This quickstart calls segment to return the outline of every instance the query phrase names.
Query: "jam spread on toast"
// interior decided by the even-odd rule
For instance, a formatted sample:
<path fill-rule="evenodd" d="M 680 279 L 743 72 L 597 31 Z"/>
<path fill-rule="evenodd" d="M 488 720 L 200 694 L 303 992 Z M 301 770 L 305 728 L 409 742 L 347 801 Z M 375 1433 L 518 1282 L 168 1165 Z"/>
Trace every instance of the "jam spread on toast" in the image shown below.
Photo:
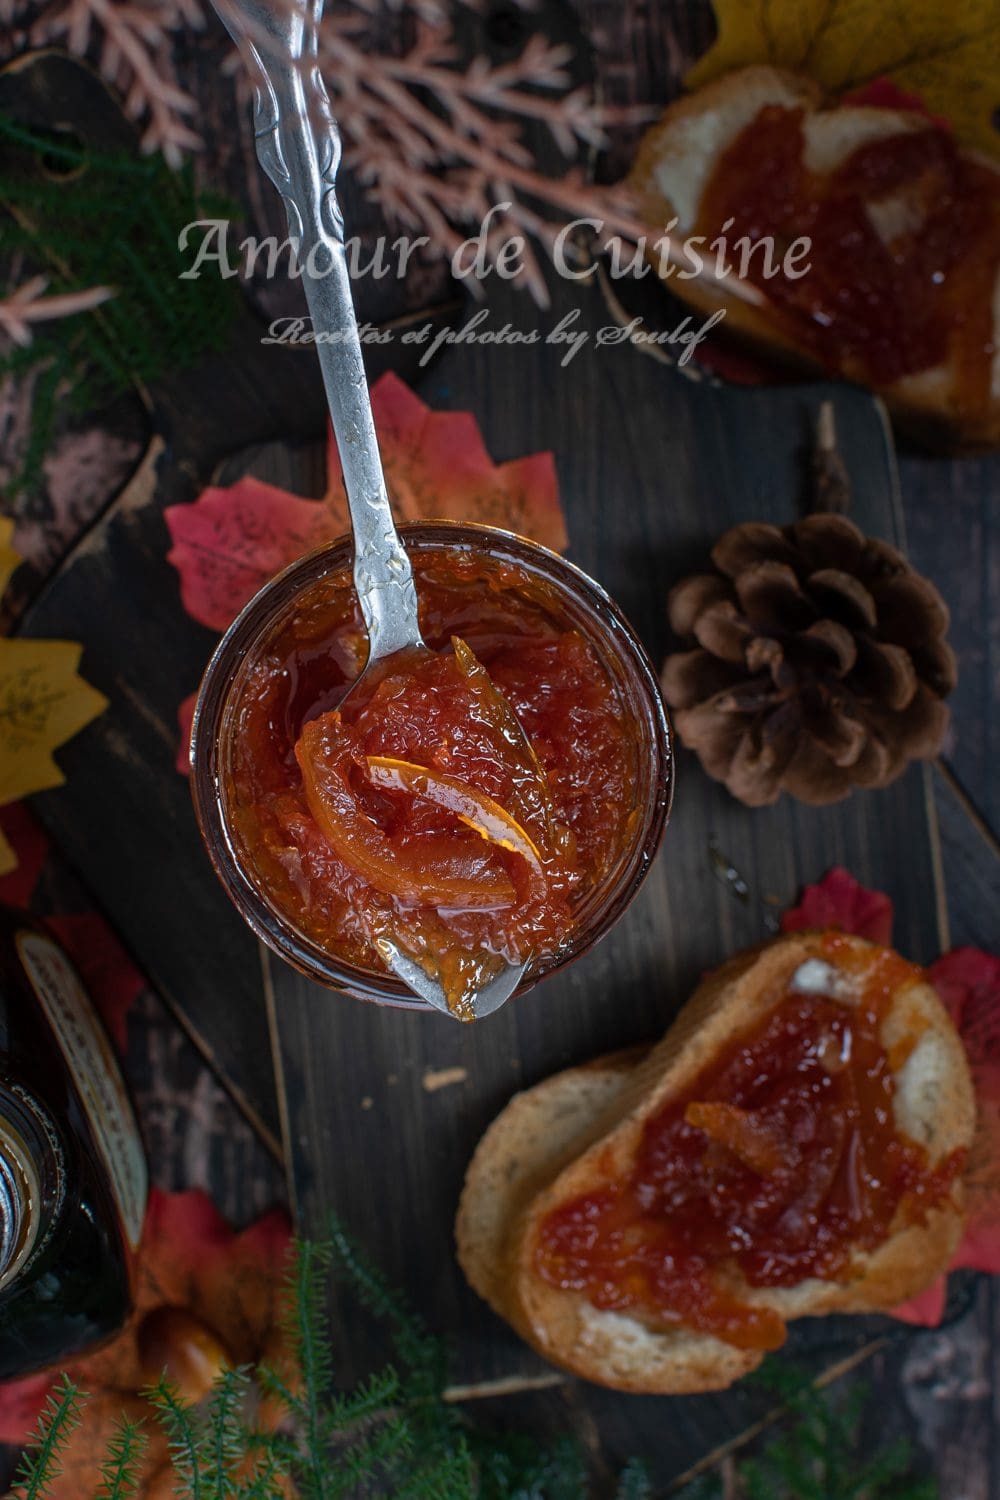
<path fill-rule="evenodd" d="M 808 1278 L 848 1279 L 855 1252 L 876 1250 L 900 1222 L 917 1222 L 948 1196 L 963 1161 L 959 1151 L 931 1168 L 925 1149 L 898 1130 L 894 1108 L 895 1078 L 879 1031 L 891 995 L 921 972 L 886 949 L 874 961 L 831 934 L 824 938 L 825 955 L 840 974 L 858 970 L 853 995 L 801 994 L 789 988 L 751 1031 L 735 1038 L 692 1082 L 645 1121 L 632 1167 L 625 1179 L 608 1181 L 550 1211 L 540 1226 L 534 1252 L 535 1270 L 552 1285 L 581 1292 L 596 1308 L 643 1313 L 648 1324 L 699 1329 L 744 1349 L 772 1349 L 784 1342 L 785 1324 L 777 1310 L 746 1301 L 746 1288 L 792 1288 Z"/>
<path fill-rule="evenodd" d="M 802 109 L 766 105 L 720 157 L 702 195 L 697 228 L 708 240 L 724 231 L 730 248 L 744 235 L 758 248 L 748 255 L 746 277 L 768 298 L 779 328 L 832 372 L 877 387 L 954 360 L 961 406 L 975 415 L 989 407 L 994 346 L 994 294 L 1000 263 L 1000 173 L 960 150 L 950 132 L 933 123 L 863 143 L 829 174 L 810 171 L 806 159 Z M 811 240 L 810 254 L 792 264 L 797 275 L 785 275 L 784 252 L 801 236 Z M 764 240 L 774 241 L 772 265 L 783 267 L 777 275 L 765 276 Z"/>

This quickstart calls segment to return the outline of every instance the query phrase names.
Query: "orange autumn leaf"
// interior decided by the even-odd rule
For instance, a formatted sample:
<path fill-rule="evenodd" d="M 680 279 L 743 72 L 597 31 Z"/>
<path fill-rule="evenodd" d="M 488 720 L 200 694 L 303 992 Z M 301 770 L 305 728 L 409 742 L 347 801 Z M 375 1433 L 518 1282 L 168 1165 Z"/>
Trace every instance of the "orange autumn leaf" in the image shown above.
<path fill-rule="evenodd" d="M 439 518 L 488 524 L 512 530 L 560 552 L 568 543 L 553 455 L 547 451 L 496 465 L 490 457 L 472 413 L 433 411 L 390 371 L 372 387 L 372 405 L 388 489 L 396 518 L 401 522 Z M 210 487 L 192 504 L 169 507 L 164 513 L 173 544 L 167 558 L 179 572 L 183 607 L 192 618 L 216 631 L 224 632 L 261 586 L 299 556 L 349 531 L 350 523 L 339 458 L 331 434 L 328 444 L 328 477 L 325 497 L 309 500 L 249 477 L 227 487 Z M 187 747 L 195 698 L 193 694 L 179 708 L 181 739 L 176 765 L 181 774 L 187 774 Z"/>
<path fill-rule="evenodd" d="M 756 63 L 768 63 L 812 76 L 832 94 L 841 95 L 884 77 L 899 89 L 917 93 L 933 114 L 948 120 L 964 144 L 1000 155 L 1000 137 L 992 121 L 1000 100 L 1000 13 L 995 0 L 954 0 L 945 6 L 938 0 L 712 0 L 718 25 L 718 39 L 686 75 L 685 85 L 694 89 L 732 70 Z"/>
<path fill-rule="evenodd" d="M 385 373 L 372 388 L 372 404 L 388 488 L 397 520 L 405 522 L 433 518 L 481 522 L 517 531 L 558 551 L 567 545 L 553 456 L 543 452 L 497 466 L 489 457 L 474 417 L 470 413 L 433 412 L 393 373 Z M 249 477 L 227 487 L 210 487 L 192 504 L 168 507 L 165 514 L 173 545 L 167 557 L 180 574 L 182 603 L 190 616 L 211 628 L 222 632 L 268 579 L 304 553 L 348 531 L 350 524 L 339 459 L 332 437 L 329 442 L 327 492 L 321 500 L 309 500 Z"/>
<path fill-rule="evenodd" d="M 284 1212 L 272 1212 L 240 1233 L 232 1232 L 205 1193 L 195 1191 L 170 1194 L 151 1192 L 137 1266 L 135 1311 L 124 1331 L 104 1347 L 65 1366 L 68 1375 L 89 1394 L 81 1426 L 71 1436 L 62 1457 L 59 1500 L 92 1500 L 100 1481 L 100 1465 L 116 1422 L 124 1414 L 133 1420 L 151 1416 L 149 1406 L 137 1392 L 150 1381 L 151 1372 L 141 1356 L 139 1331 L 147 1314 L 164 1308 L 188 1310 L 226 1352 L 230 1364 L 282 1363 L 285 1352 L 280 1326 L 283 1288 L 291 1240 L 291 1227 Z M 0 1386 L 0 1441 L 19 1444 L 27 1439 L 58 1372 L 52 1371 Z M 145 1423 L 149 1439 L 139 1494 L 145 1500 L 170 1492 L 167 1442 L 151 1419 Z"/>
<path fill-rule="evenodd" d="M 558 496 L 558 483 L 552 453 L 544 452 L 496 465 L 487 452 L 475 417 L 469 412 L 433 411 L 412 392 L 401 379 L 390 372 L 382 376 L 372 390 L 372 403 L 387 486 L 397 520 L 403 522 L 440 518 L 487 524 L 515 531 L 557 551 L 565 550 L 568 540 Z M 332 434 L 329 441 L 327 502 L 337 518 L 338 531 L 346 531 L 350 525 L 339 457 Z"/>

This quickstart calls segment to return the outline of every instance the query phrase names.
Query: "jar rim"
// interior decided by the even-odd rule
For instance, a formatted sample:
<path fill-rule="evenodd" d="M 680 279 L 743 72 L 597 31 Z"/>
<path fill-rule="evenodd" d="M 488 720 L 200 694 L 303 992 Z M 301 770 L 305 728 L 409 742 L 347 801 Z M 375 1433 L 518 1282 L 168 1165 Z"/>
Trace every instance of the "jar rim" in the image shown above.
<path fill-rule="evenodd" d="M 327 574 L 351 569 L 353 538 L 347 533 L 301 556 L 275 575 L 249 600 L 217 644 L 203 675 L 193 716 L 190 742 L 191 788 L 199 830 L 217 877 L 246 923 L 262 942 L 301 974 L 327 988 L 370 1001 L 432 1013 L 434 1009 L 391 974 L 383 974 L 351 964 L 313 943 L 271 904 L 250 877 L 226 820 L 219 756 L 220 732 L 239 668 L 296 596 Z M 652 795 L 646 802 L 644 825 L 628 860 L 599 901 L 592 918 L 545 967 L 529 968 L 514 994 L 521 995 L 586 952 L 616 924 L 638 891 L 658 849 L 671 808 L 674 785 L 674 760 L 671 728 L 653 664 L 623 612 L 600 583 L 562 555 L 515 532 L 480 523 L 438 519 L 400 524 L 400 535 L 407 550 L 444 545 L 501 556 L 534 571 L 579 606 L 600 626 L 604 644 L 631 673 L 646 713 L 639 753 L 651 755 L 650 780 Z"/>

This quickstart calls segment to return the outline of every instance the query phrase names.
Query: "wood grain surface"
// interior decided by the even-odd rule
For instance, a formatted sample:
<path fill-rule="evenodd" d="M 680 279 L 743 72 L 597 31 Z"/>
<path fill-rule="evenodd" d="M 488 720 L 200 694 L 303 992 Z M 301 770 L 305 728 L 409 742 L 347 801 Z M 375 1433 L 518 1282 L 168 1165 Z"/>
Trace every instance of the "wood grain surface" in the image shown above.
<path fill-rule="evenodd" d="M 566 1065 L 662 1032 L 705 969 L 769 932 L 801 884 L 837 862 L 892 894 L 898 906 L 898 944 L 916 957 L 929 958 L 947 944 L 928 768 L 915 768 L 891 789 L 816 811 L 785 801 L 773 809 L 748 811 L 707 779 L 690 756 L 680 753 L 675 808 L 661 854 L 637 900 L 615 931 L 585 958 L 480 1026 L 356 1004 L 313 987 L 277 961 L 268 960 L 272 1019 L 296 1212 L 307 1233 L 320 1234 L 331 1207 L 387 1270 L 450 1331 L 456 1350 L 455 1378 L 463 1384 L 542 1374 L 545 1367 L 466 1288 L 453 1260 L 451 1226 L 465 1165 L 482 1130 L 513 1092 Z M 473 391 L 491 449 L 500 459 L 550 445 L 556 452 L 574 559 L 600 579 L 622 603 L 657 661 L 668 645 L 663 599 L 672 581 L 703 562 L 713 537 L 738 519 L 791 520 L 802 502 L 803 458 L 820 398 L 835 398 L 842 448 L 855 484 L 854 516 L 867 531 L 900 541 L 901 519 L 894 466 L 882 413 L 870 397 L 840 389 L 736 394 L 693 383 L 624 347 L 595 345 L 605 314 L 596 294 L 585 300 L 584 323 L 596 340 L 562 373 L 557 346 L 482 350 L 468 344 L 445 355 L 421 390 L 434 406 L 466 405 Z M 663 1477 L 681 1472 L 733 1429 L 732 1396 L 684 1402 L 690 1420 L 657 1449 Z M 347 1306 L 334 1319 L 341 1366 L 354 1373 L 371 1355 Z M 577 1398 L 605 1430 L 605 1415 L 622 1408 L 622 1398 L 580 1391 Z M 742 901 L 719 878 L 713 846 L 741 872 L 749 890 Z M 495 322 L 527 323 L 534 313 L 515 301 L 492 304 Z M 573 302 L 555 287 L 554 322 Z M 626 1402 L 629 1412 L 641 1431 L 644 1403 Z"/>

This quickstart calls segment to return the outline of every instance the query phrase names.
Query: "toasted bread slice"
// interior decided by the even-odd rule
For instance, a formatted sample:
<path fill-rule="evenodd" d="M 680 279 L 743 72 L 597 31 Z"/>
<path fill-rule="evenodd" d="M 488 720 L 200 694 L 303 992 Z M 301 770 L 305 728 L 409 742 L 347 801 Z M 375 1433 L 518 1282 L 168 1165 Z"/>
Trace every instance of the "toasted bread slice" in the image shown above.
<path fill-rule="evenodd" d="M 565 1070 L 514 1096 L 483 1136 L 468 1170 L 456 1224 L 458 1259 L 472 1287 L 502 1316 L 507 1316 L 504 1269 L 498 1251 L 508 1231 L 538 1193 L 587 1146 L 617 1124 L 623 1093 L 629 1088 L 635 1067 L 647 1056 L 648 1048 L 626 1049 L 578 1067 Z"/>
<path fill-rule="evenodd" d="M 519 1302 L 510 1295 L 509 1237 L 537 1194 L 550 1184 L 555 1175 L 620 1119 L 623 1099 L 635 1096 L 635 1070 L 649 1049 L 630 1049 L 566 1070 L 515 1096 L 482 1137 L 467 1173 L 456 1223 L 457 1258 L 472 1288 L 547 1358 L 566 1364 L 519 1319 Z M 650 1375 L 666 1357 L 665 1374 L 673 1383 L 683 1369 L 689 1383 L 682 1388 L 702 1390 L 724 1388 L 757 1366 L 760 1357 L 707 1338 L 687 1334 L 683 1347 L 623 1317 L 590 1310 L 595 1333 L 612 1316 L 606 1337 L 594 1352 L 603 1374 L 589 1366 L 586 1378 L 624 1390 L 648 1390 Z"/>
<path fill-rule="evenodd" d="M 676 216 L 672 237 L 676 243 L 696 233 L 700 202 L 720 157 L 767 104 L 804 110 L 804 148 L 807 167 L 820 174 L 832 172 L 858 148 L 884 138 L 928 128 L 925 116 L 901 110 L 850 105 L 825 107 L 821 89 L 811 80 L 767 66 L 755 66 L 733 72 L 670 105 L 660 122 L 645 135 L 629 179 L 639 198 L 642 217 L 651 225 L 668 225 Z M 958 359 L 913 373 L 877 390 L 901 424 L 919 432 L 922 442 L 946 446 L 993 446 L 1000 442 L 1000 351 L 993 357 L 988 408 L 970 411 Z M 782 328 L 766 302 L 757 307 L 726 290 L 725 283 L 706 277 L 681 280 L 675 273 L 667 284 L 676 295 L 706 314 L 724 309 L 726 330 L 807 373 L 822 373 L 813 352 Z M 920 209 L 903 191 L 879 202 L 871 220 L 879 236 L 888 243 L 901 228 L 912 227 L 912 215 Z M 993 297 L 994 329 L 1000 325 L 1000 275 Z M 999 173 L 995 163 L 976 157 L 982 164 Z"/>
<path fill-rule="evenodd" d="M 556 1288 L 539 1277 L 533 1264 L 537 1230 L 550 1209 L 629 1174 L 645 1121 L 694 1080 L 735 1035 L 756 1028 L 786 993 L 794 974 L 801 989 L 810 961 L 825 963 L 822 934 L 799 933 L 740 956 L 705 979 L 662 1042 L 633 1067 L 621 1055 L 561 1074 L 516 1097 L 487 1131 L 470 1165 L 457 1221 L 458 1256 L 470 1282 L 541 1354 L 580 1376 L 618 1389 L 655 1393 L 680 1393 L 724 1388 L 759 1364 L 760 1355 L 686 1327 L 665 1328 L 640 1310 L 628 1314 L 598 1310 L 580 1293 Z M 889 1053 L 905 1058 L 896 1070 L 894 1103 L 898 1128 L 924 1146 L 932 1166 L 969 1145 L 974 1125 L 974 1098 L 962 1044 L 932 988 L 920 980 L 901 985 L 884 1015 L 881 1038 Z M 740 1288 L 740 1296 L 750 1304 L 774 1307 L 786 1319 L 829 1312 L 887 1310 L 924 1289 L 946 1266 L 962 1228 L 962 1187 L 957 1184 L 950 1197 L 921 1223 L 901 1222 L 875 1251 L 857 1254 L 844 1281 L 809 1280 L 791 1288 Z M 850 939 L 860 964 L 882 952 L 859 939 Z M 847 979 L 842 998 L 850 1003 Z"/>

